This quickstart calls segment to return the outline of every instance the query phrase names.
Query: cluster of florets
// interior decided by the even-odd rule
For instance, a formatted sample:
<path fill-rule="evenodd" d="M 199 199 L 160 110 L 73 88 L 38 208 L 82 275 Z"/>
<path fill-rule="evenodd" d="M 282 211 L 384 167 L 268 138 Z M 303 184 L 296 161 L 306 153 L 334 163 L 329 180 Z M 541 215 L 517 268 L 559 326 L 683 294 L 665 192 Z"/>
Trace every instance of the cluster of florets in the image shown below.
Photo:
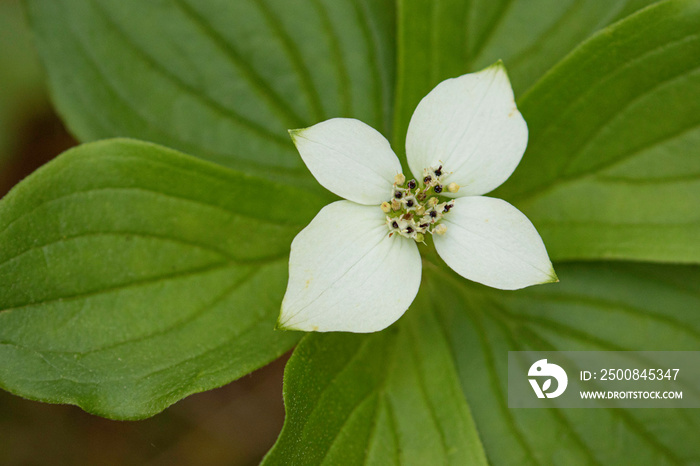
<path fill-rule="evenodd" d="M 443 235 L 447 229 L 446 225 L 440 223 L 441 218 L 454 206 L 454 200 L 447 200 L 442 202 L 438 196 L 445 190 L 452 193 L 457 192 L 460 187 L 455 183 L 451 183 L 445 187 L 442 183 L 443 171 L 442 166 L 424 169 L 423 178 L 420 183 L 413 179 L 407 181 L 403 174 L 396 175 L 393 187 L 393 195 L 391 201 L 382 203 L 381 208 L 387 214 L 386 223 L 390 231 L 390 236 L 395 233 L 405 237 L 413 239 L 417 242 L 424 242 L 426 233 Z"/>

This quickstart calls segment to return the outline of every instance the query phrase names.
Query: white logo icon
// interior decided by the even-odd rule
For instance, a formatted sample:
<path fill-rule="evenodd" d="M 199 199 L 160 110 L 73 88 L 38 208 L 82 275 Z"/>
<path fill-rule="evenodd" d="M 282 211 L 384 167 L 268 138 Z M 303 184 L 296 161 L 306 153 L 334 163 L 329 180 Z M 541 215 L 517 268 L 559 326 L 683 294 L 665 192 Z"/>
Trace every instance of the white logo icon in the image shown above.
<path fill-rule="evenodd" d="M 529 381 L 538 398 L 555 398 L 561 395 L 566 389 L 568 382 L 568 378 L 566 372 L 558 365 L 547 362 L 547 359 L 542 359 L 535 362 L 529 369 L 528 376 L 543 377 L 548 377 L 540 388 L 537 379 L 530 378 Z M 556 379 L 557 383 L 557 389 L 549 394 L 547 391 L 551 386 L 552 378 Z"/>

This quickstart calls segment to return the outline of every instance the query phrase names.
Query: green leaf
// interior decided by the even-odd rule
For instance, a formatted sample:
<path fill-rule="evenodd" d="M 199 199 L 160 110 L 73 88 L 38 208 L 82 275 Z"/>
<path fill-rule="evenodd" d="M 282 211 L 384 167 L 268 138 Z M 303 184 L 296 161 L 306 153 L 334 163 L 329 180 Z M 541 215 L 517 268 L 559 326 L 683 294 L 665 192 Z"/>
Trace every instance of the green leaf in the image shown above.
<path fill-rule="evenodd" d="M 84 145 L 67 152 L 20 183 L 0 203 L 0 386 L 14 393 L 42 401 L 75 404 L 92 413 L 112 418 L 131 419 L 151 416 L 186 395 L 220 386 L 275 359 L 297 342 L 299 334 L 273 331 L 286 281 L 288 251 L 291 240 L 323 204 L 315 195 L 226 169 L 155 145 L 129 140 L 112 140 Z"/>
<path fill-rule="evenodd" d="M 562 283 L 512 292 L 504 292 L 469 283 L 454 274 L 432 266 L 423 290 L 441 299 L 433 299 L 433 307 L 449 337 L 461 381 L 489 460 L 496 465 L 553 464 L 693 464 L 700 460 L 700 445 L 696 440 L 700 422 L 700 410 L 689 409 L 509 409 L 507 401 L 507 351 L 536 350 L 582 351 L 631 350 L 658 351 L 695 351 L 700 344 L 700 280 L 700 266 L 601 264 L 561 264 L 556 269 Z"/>
<path fill-rule="evenodd" d="M 353 116 L 388 134 L 393 93 L 393 8 L 390 0 L 261 0 L 196 2 L 191 0 L 145 1 L 138 0 L 77 2 L 70 0 L 27 0 L 27 8 L 41 56 L 46 67 L 55 104 L 76 136 L 84 142 L 105 137 L 126 136 L 157 142 L 246 172 L 316 186 L 288 139 L 287 129 L 304 127 L 331 117 Z"/>
<path fill-rule="evenodd" d="M 602 28 L 627 16 L 658 0 L 610 0 L 603 2 L 596 0 L 477 0 L 470 3 L 470 14 L 468 20 L 466 47 L 468 51 L 468 62 L 471 70 L 479 70 L 501 59 L 507 64 L 517 94 L 524 92 L 560 60 L 583 41 Z"/>
<path fill-rule="evenodd" d="M 512 202 L 531 219 L 540 232 L 554 260 L 603 258 L 682 262 L 700 261 L 700 145 L 700 70 L 697 59 L 700 54 L 700 2 L 696 0 L 678 0 L 660 3 L 608 28 L 581 46 L 550 72 L 520 100 L 520 108 L 530 128 L 530 141 L 525 157 L 509 181 L 493 194 Z"/>
<path fill-rule="evenodd" d="M 401 319 L 400 323 L 383 332 L 369 335 L 345 334 L 313 334 L 306 337 L 296 349 L 286 368 L 284 391 L 287 416 L 280 438 L 264 461 L 263 465 L 370 464 L 376 465 L 399 464 L 468 464 L 473 465 L 486 464 L 485 456 L 468 407 L 462 393 L 450 352 L 446 333 L 433 314 L 426 312 L 413 312 Z M 429 306 L 423 294 L 414 307 Z"/>
<path fill-rule="evenodd" d="M 507 68 L 517 96 L 525 91 L 555 64 L 582 41 L 598 30 L 653 2 L 654 0 L 447 0 L 440 1 L 398 0 L 398 31 L 397 96 L 394 126 L 395 147 L 402 150 L 409 120 L 420 99 L 442 80 L 479 70 L 502 58 Z"/>
<path fill-rule="evenodd" d="M 369 335 L 329 334 L 307 336 L 296 349 L 285 372 L 285 398 L 287 417 L 281 436 L 263 464 L 483 464 L 480 442 L 491 465 L 566 464 L 689 464 L 700 460 L 700 444 L 695 440 L 700 424 L 698 409 L 509 409 L 507 397 L 507 351 L 625 351 L 629 350 L 662 351 L 696 350 L 700 344 L 700 314 L 692 311 L 700 308 L 700 267 L 617 264 L 566 264 L 557 268 L 562 283 L 511 292 L 496 290 L 466 281 L 452 272 L 426 262 L 423 286 L 414 305 L 396 325 L 381 333 Z M 465 405 L 461 394 L 455 394 L 455 371 L 459 377 L 469 409 Z"/>

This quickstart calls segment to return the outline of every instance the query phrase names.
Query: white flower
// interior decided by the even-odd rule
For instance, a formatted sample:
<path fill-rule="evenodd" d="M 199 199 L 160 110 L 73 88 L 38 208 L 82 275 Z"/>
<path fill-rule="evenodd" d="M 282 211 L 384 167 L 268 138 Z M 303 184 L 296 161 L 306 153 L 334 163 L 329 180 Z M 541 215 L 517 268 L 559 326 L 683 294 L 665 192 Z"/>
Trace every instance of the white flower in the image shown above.
<path fill-rule="evenodd" d="M 411 304 L 420 287 L 422 264 L 418 246 L 431 235 L 438 254 L 456 272 L 466 278 L 495 288 L 512 290 L 557 280 L 541 238 L 529 220 L 518 210 L 503 200 L 481 196 L 502 184 L 513 172 L 525 151 L 528 135 L 526 123 L 517 109 L 504 66 L 499 62 L 483 70 L 442 82 L 419 103 L 409 124 L 406 143 L 408 165 L 417 179 L 407 180 L 389 143 L 380 133 L 358 120 L 336 118 L 290 133 L 302 159 L 321 185 L 345 199 L 327 205 L 292 242 L 289 266 L 289 280 L 278 323 L 280 328 L 310 331 L 344 331 L 364 333 L 382 330 L 397 320 Z"/>

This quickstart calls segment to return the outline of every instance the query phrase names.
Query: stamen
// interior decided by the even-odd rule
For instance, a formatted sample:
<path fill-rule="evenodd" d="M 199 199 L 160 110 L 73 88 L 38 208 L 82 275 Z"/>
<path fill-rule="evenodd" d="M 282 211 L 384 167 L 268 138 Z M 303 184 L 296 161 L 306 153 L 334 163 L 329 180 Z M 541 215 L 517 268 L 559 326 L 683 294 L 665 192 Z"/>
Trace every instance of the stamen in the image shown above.
<path fill-rule="evenodd" d="M 439 224 L 433 229 L 433 233 L 439 235 L 443 235 L 445 234 L 447 230 L 447 226 L 443 224 Z"/>
<path fill-rule="evenodd" d="M 436 167 L 430 167 L 423 170 L 422 184 L 419 186 L 415 178 L 407 181 L 403 174 L 399 173 L 394 178 L 393 191 L 391 200 L 382 203 L 380 207 L 386 215 L 386 224 L 389 229 L 389 236 L 395 234 L 424 243 L 426 233 L 443 235 L 448 227 L 441 223 L 443 216 L 448 213 L 454 205 L 454 201 L 449 199 L 442 203 L 439 194 L 446 190 L 450 192 L 456 192 L 460 187 L 455 183 L 444 185 L 441 180 L 444 174 L 443 165 Z"/>

